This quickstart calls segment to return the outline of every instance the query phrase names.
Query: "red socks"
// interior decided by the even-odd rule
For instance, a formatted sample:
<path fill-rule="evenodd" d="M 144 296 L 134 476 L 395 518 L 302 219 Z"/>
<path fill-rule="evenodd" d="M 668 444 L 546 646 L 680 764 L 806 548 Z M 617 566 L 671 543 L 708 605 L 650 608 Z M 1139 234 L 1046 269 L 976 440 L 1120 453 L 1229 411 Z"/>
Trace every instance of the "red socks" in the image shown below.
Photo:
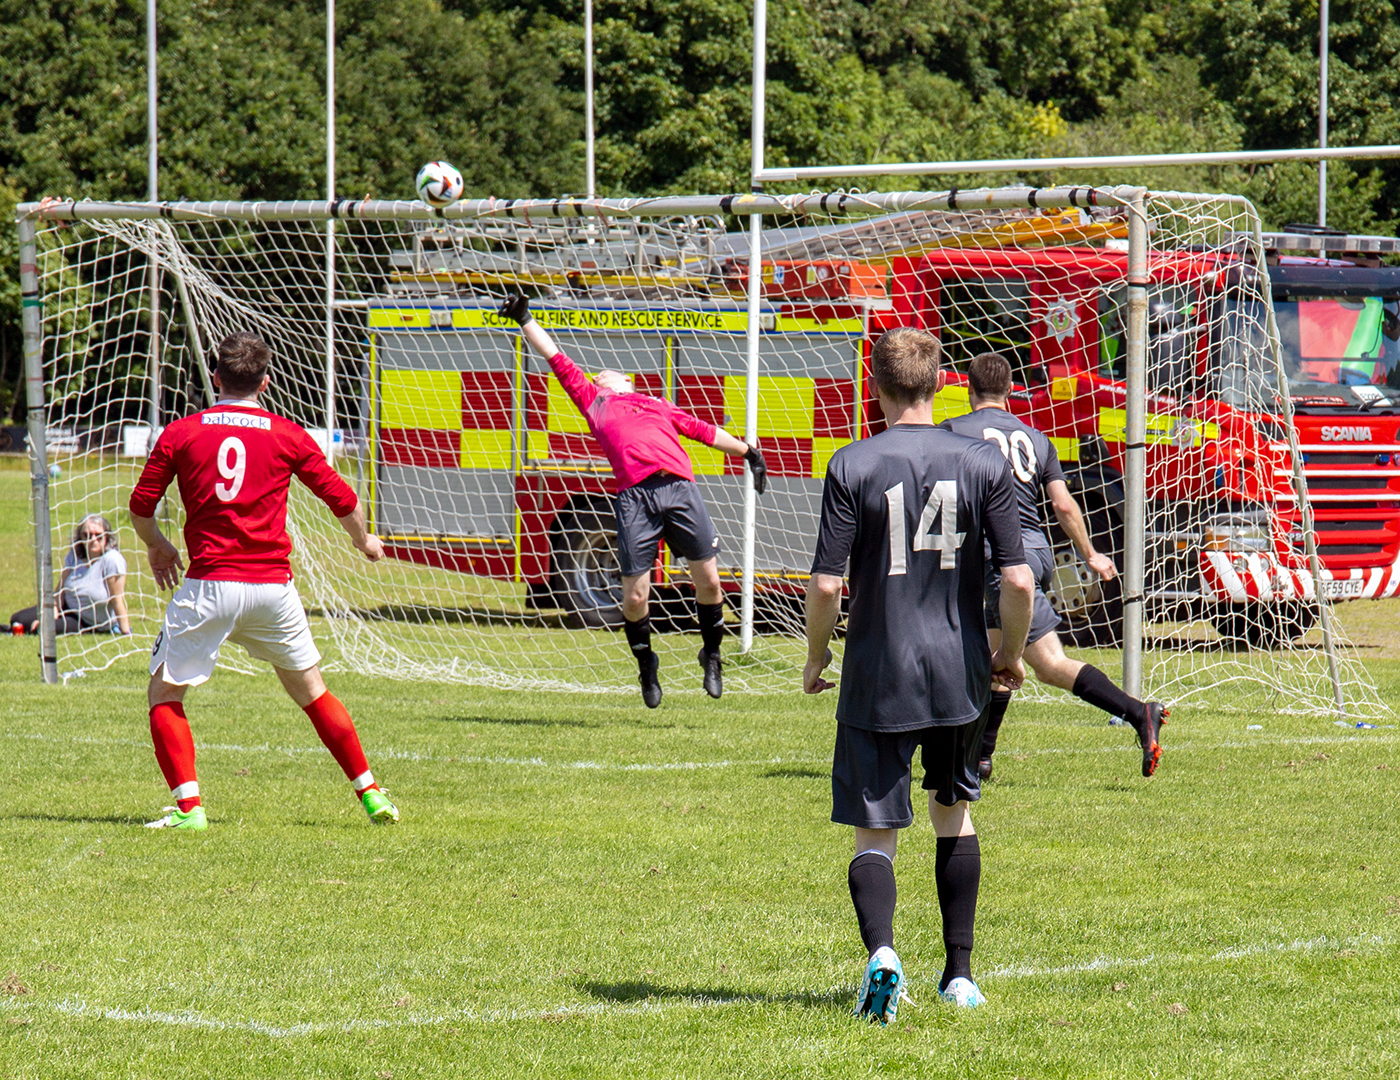
<path fill-rule="evenodd" d="M 155 754 L 160 768 L 181 812 L 188 812 L 201 803 L 195 767 L 195 749 L 191 731 L 182 703 L 161 703 L 150 709 L 150 725 Z"/>
<path fill-rule="evenodd" d="M 378 787 L 370 771 L 351 717 L 341 702 L 328 691 L 304 708 L 318 735 L 352 783 L 357 795 Z"/>

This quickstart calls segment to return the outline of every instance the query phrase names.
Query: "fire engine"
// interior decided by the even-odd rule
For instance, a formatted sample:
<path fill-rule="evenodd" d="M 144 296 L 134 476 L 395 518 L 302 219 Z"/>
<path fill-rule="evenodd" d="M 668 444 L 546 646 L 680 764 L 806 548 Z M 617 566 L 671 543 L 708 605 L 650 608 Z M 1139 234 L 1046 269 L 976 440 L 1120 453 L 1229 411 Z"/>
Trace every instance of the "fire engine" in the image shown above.
<path fill-rule="evenodd" d="M 612 477 L 584 424 L 544 365 L 532 361 L 496 317 L 488 292 L 521 287 L 537 293 L 536 316 L 584 364 L 631 370 L 641 391 L 664 395 L 710 422 L 743 428 L 748 241 L 714 220 L 672 231 L 613 225 L 613 235 L 540 236 L 557 226 L 530 226 L 530 236 L 488 242 L 438 229 L 398 256 L 391 292 L 369 307 L 374 522 L 394 557 L 520 583 L 536 606 L 561 607 L 583 626 L 616 626 L 620 619 L 611 509 Z M 1397 595 L 1400 579 L 1400 269 L 1381 264 L 1400 242 L 1294 225 L 1265 237 L 1271 291 L 1267 295 L 1241 241 L 1203 250 L 1154 252 L 1149 267 L 1147 616 L 1160 621 L 1207 619 L 1226 638 L 1258 646 L 1282 643 L 1308 630 L 1318 594 L 1328 601 Z M 892 325 L 919 325 L 939 335 L 952 371 L 935 411 L 947 417 L 969 409 L 962 362 L 987 348 L 1006 354 L 1015 372 L 1012 409 L 1051 438 L 1098 547 L 1122 562 L 1126 227 L 1120 218 L 1054 213 L 1013 214 L 951 240 L 946 220 L 920 211 L 839 227 L 775 230 L 764 235 L 759 439 L 770 464 L 770 490 L 761 502 L 755 578 L 771 611 L 787 611 L 804 586 L 826 462 L 839 446 L 879 430 L 883 423 L 868 375 L 869 344 Z M 1054 531 L 1058 570 L 1052 595 L 1070 635 L 1083 643 L 1115 641 L 1122 625 L 1119 582 L 1102 586 Z M 1265 330 L 1268 304 L 1277 317 L 1323 569 L 1319 582 L 1308 573 L 1288 443 L 1272 390 L 1274 370 Z M 725 550 L 738 562 L 741 495 L 733 463 L 705 447 L 689 448 Z M 683 595 L 662 550 L 654 572 L 657 585 Z"/>

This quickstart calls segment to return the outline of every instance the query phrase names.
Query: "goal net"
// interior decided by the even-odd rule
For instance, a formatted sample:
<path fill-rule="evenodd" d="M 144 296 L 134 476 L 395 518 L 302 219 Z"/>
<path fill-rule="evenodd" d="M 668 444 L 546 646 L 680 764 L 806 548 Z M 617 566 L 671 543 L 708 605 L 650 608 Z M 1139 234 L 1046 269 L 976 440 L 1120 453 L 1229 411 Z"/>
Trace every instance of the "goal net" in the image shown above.
<path fill-rule="evenodd" d="M 214 345 L 231 331 L 254 330 L 272 345 L 275 367 L 266 405 L 312 430 L 360 497 L 390 556 L 372 567 L 357 555 L 321 505 L 295 484 L 289 514 L 296 578 L 329 664 L 382 676 L 522 689 L 633 690 L 637 676 L 622 634 L 610 471 L 584 420 L 545 365 L 495 313 L 506 293 L 526 292 L 541 323 L 585 370 L 621 369 L 637 387 L 744 437 L 752 409 L 771 480 L 764 496 L 748 497 L 742 462 L 699 444 L 686 444 L 719 537 L 719 571 L 731 603 L 726 688 L 773 692 L 797 687 L 804 655 L 801 611 L 827 461 L 845 443 L 875 434 L 885 425 L 869 374 L 870 344 L 893 325 L 919 325 L 940 337 L 950 376 L 935 405 L 938 419 L 969 411 L 966 363 L 981 351 L 999 351 L 1013 366 L 1012 410 L 1049 435 L 1095 547 L 1115 560 L 1118 577 L 1093 574 L 1047 506 L 1056 569 L 1044 586 L 1062 617 L 1060 636 L 1115 673 L 1122 636 L 1131 531 L 1129 359 L 1136 339 L 1145 364 L 1142 598 L 1144 691 L 1162 699 L 1278 709 L 1370 715 L 1385 708 L 1347 646 L 1338 616 L 1358 574 L 1322 557 L 1312 572 L 1290 442 L 1295 437 L 1253 207 L 1238 199 L 1150 192 L 1133 212 L 1132 189 L 1012 188 L 972 192 L 464 202 L 438 213 L 416 203 L 60 204 L 21 207 L 36 230 L 55 589 L 77 525 L 94 512 L 111 521 L 125 557 L 132 636 L 86 632 L 58 638 L 59 672 L 69 676 L 149 649 L 163 609 L 124 510 L 147 451 L 165 423 L 206 406 Z M 661 545 L 652 573 L 655 636 L 667 692 L 699 692 L 694 598 L 684 561 Z M 1146 319 L 1130 319 L 1129 219 L 1145 220 Z M 761 257 L 751 297 L 750 213 L 761 213 Z M 158 511 L 171 536 L 182 522 L 174 488 Z M 1372 521 L 1400 511 L 1371 497 Z M 231 647 L 220 662 L 245 669 L 251 662 Z M 1339 500 L 1332 518 L 1357 512 Z"/>

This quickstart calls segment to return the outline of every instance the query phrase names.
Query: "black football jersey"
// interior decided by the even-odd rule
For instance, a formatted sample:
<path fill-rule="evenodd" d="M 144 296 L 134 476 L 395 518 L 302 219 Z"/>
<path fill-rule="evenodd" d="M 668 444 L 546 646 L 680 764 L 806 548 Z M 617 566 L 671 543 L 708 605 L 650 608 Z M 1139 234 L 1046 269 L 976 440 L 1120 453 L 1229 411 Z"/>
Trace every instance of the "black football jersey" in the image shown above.
<path fill-rule="evenodd" d="M 1041 506 L 1043 491 L 1050 482 L 1064 479 L 1057 453 L 1045 434 L 1026 424 L 1004 408 L 988 407 L 944 421 L 940 426 L 963 435 L 993 442 L 1010 464 L 1020 511 L 1023 542 L 1028 547 L 1049 547 L 1049 541 L 1045 534 Z"/>
<path fill-rule="evenodd" d="M 989 698 L 990 661 L 983 598 L 986 559 L 998 567 L 1026 562 L 1010 466 L 995 446 L 928 425 L 899 425 L 842 448 L 831 458 L 826 477 L 813 573 L 849 576 L 849 615 L 836 718 L 844 724 L 869 730 L 898 731 L 966 723 L 978 716 Z"/>

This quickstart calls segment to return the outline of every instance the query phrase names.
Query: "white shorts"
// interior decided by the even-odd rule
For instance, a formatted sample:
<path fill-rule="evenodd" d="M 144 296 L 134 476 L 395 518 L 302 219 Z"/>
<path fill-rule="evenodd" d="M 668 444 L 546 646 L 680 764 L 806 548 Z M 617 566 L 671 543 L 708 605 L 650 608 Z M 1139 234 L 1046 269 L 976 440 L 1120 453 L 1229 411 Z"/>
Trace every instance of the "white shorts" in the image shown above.
<path fill-rule="evenodd" d="M 299 672 L 318 664 L 321 659 L 294 584 L 226 582 L 186 578 L 167 606 L 163 626 L 153 646 L 149 672 L 154 676 L 165 665 L 164 682 L 175 685 L 199 685 L 211 677 L 224 641 L 241 644 L 253 658 L 264 660 L 279 668 Z"/>

